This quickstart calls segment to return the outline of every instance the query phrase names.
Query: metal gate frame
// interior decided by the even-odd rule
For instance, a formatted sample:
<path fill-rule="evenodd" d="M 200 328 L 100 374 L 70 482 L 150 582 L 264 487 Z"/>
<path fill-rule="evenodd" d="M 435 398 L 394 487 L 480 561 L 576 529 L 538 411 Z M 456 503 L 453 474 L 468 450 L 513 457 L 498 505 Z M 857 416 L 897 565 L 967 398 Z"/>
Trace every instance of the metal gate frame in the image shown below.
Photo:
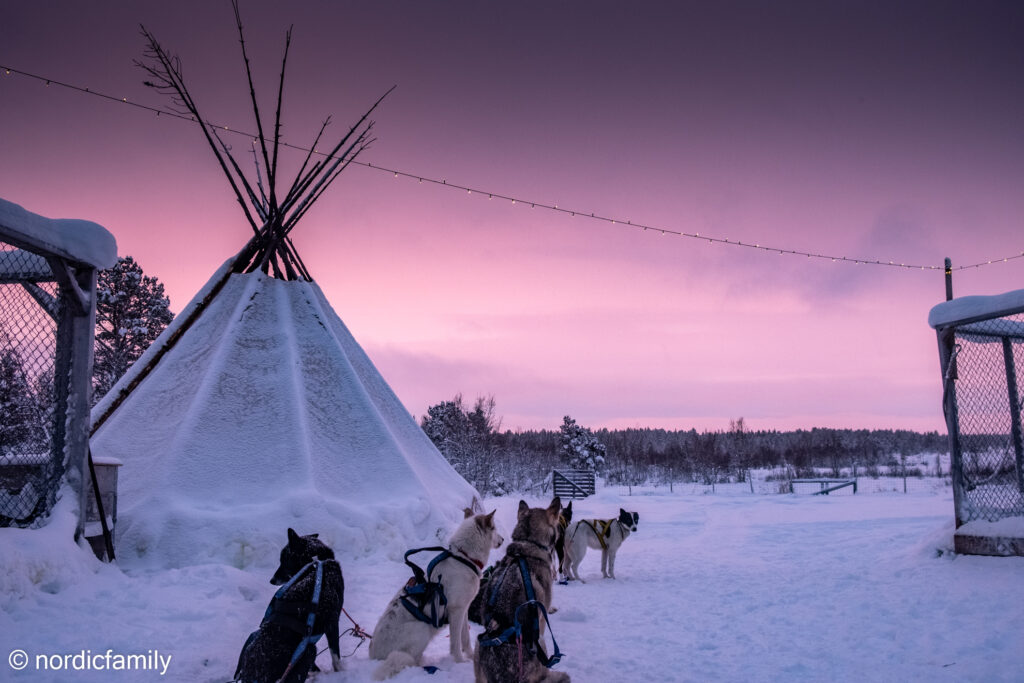
<path fill-rule="evenodd" d="M 78 497 L 78 524 L 76 538 L 84 531 L 86 486 L 91 382 L 95 323 L 97 267 L 82 261 L 59 245 L 20 230 L 16 225 L 8 225 L 0 215 L 0 240 L 16 249 L 0 251 L 0 257 L 11 259 L 20 257 L 33 267 L 16 273 L 0 268 L 0 285 L 21 285 L 56 323 L 54 367 L 54 427 L 50 442 L 51 463 L 58 475 L 49 477 L 52 489 L 42 494 L 45 499 L 29 520 L 10 520 L 12 524 L 28 526 L 38 524 L 51 508 L 61 481 L 68 481 Z M 55 281 L 58 287 L 55 297 L 35 284 Z M 24 258 L 26 253 L 36 257 Z"/>
<path fill-rule="evenodd" d="M 1024 518 L 1024 431 L 1021 412 L 1024 388 L 1024 289 L 1000 295 L 983 297 L 963 297 L 935 306 L 929 316 L 929 324 L 936 330 L 943 385 L 943 409 L 946 421 L 951 455 L 951 471 L 957 532 L 954 539 L 956 552 L 996 555 L 1024 555 L 1024 539 L 995 529 L 993 523 L 1010 518 Z"/>

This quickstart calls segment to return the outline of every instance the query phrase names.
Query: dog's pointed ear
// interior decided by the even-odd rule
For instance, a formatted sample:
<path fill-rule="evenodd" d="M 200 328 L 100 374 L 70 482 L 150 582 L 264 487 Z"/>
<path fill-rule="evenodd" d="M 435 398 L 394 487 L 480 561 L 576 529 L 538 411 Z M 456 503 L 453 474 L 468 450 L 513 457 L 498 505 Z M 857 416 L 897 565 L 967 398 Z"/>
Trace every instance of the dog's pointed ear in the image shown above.
<path fill-rule="evenodd" d="M 476 521 L 479 527 L 484 530 L 494 528 L 493 518 L 496 510 L 492 510 L 492 512 L 486 515 L 481 515 L 477 516 Z"/>
<path fill-rule="evenodd" d="M 518 519 L 522 519 L 527 513 L 530 508 L 524 500 L 520 500 L 518 508 Z"/>
<path fill-rule="evenodd" d="M 552 499 L 551 503 L 547 509 L 548 516 L 553 520 L 557 521 L 559 514 L 561 510 L 561 504 L 560 499 L 557 495 Z"/>
<path fill-rule="evenodd" d="M 474 514 L 472 509 L 468 507 L 467 507 L 463 509 L 464 515 L 464 519 L 468 519 L 470 517 Z"/>
<path fill-rule="evenodd" d="M 288 539 L 288 543 L 290 544 L 294 543 L 298 541 L 300 537 L 293 529 L 289 527 L 287 531 Z"/>
<path fill-rule="evenodd" d="M 571 513 L 572 509 L 572 501 L 570 501 L 568 505 L 565 507 L 565 511 L 569 513 Z"/>

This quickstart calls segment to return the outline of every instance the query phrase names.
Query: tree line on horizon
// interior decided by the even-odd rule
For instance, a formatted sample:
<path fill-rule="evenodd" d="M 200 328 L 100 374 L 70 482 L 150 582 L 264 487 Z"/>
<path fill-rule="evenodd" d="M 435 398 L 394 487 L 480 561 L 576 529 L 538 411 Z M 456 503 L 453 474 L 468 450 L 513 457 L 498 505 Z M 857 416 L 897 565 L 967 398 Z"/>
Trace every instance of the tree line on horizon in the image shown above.
<path fill-rule="evenodd" d="M 560 428 L 522 431 L 502 430 L 493 396 L 479 398 L 469 407 L 458 394 L 453 399 L 431 406 L 420 422 L 422 429 L 456 470 L 484 495 L 500 495 L 542 486 L 553 469 L 592 469 L 608 483 L 629 486 L 694 482 L 709 485 L 731 481 L 746 482 L 751 470 L 778 469 L 780 478 L 828 475 L 838 477 L 855 470 L 862 476 L 877 476 L 882 468 L 905 467 L 907 457 L 948 453 L 947 436 L 936 431 L 922 433 L 909 430 L 812 428 L 789 431 L 748 429 L 742 417 L 732 421 L 727 431 L 670 430 L 661 428 L 587 429 L 566 415 Z"/>

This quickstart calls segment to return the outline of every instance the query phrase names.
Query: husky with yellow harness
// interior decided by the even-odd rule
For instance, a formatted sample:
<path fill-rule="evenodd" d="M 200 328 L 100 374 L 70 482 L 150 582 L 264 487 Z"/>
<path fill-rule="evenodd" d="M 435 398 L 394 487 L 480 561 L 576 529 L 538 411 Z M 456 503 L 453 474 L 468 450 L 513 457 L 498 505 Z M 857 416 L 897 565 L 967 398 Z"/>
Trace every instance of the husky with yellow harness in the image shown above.
<path fill-rule="evenodd" d="M 601 571 L 604 578 L 615 578 L 614 571 L 615 557 L 623 541 L 632 533 L 637 531 L 639 516 L 637 512 L 628 512 L 620 508 L 618 518 L 606 520 L 590 519 L 580 520 L 569 526 L 565 533 L 565 553 L 562 570 L 568 578 L 583 581 L 578 572 L 578 568 L 588 548 L 601 549 Z"/>

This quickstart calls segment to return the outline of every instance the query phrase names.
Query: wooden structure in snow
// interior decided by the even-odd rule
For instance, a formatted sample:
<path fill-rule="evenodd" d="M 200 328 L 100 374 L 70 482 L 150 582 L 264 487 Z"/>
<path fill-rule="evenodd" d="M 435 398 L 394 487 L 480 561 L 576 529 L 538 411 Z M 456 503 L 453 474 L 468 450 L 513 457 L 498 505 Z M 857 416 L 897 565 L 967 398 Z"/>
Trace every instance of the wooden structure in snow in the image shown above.
<path fill-rule="evenodd" d="M 943 387 L 943 406 L 949 437 L 956 523 L 955 550 L 962 553 L 997 555 L 1024 555 L 1024 429 L 1022 425 L 1022 405 L 1024 394 L 1024 289 L 999 295 L 962 297 L 934 306 L 929 315 L 929 324 L 937 331 Z"/>
<path fill-rule="evenodd" d="M 857 479 L 823 478 L 803 478 L 801 479 L 792 479 L 789 483 L 791 493 L 795 493 L 794 485 L 801 484 L 817 484 L 820 488 L 816 491 L 812 491 L 813 495 L 827 495 L 832 492 L 848 487 L 852 487 L 853 494 L 857 493 Z"/>
<path fill-rule="evenodd" d="M 591 470 L 552 470 L 552 477 L 553 495 L 558 496 L 563 499 L 582 499 L 594 494 L 596 490 L 595 481 L 595 472 Z"/>

